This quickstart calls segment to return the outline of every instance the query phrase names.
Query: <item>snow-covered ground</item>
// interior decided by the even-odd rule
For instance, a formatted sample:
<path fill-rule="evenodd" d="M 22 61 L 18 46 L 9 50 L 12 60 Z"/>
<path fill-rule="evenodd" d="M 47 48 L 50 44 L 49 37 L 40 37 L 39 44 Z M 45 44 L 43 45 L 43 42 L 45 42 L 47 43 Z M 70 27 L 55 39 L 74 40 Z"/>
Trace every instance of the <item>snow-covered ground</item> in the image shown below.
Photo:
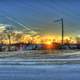
<path fill-rule="evenodd" d="M 69 65 L 33 65 L 35 66 L 29 65 L 6 65 L 4 66 L 5 65 L 0 65 L 0 80 L 80 80 L 80 64 L 71 64 L 73 65 L 67 64 Z"/>
<path fill-rule="evenodd" d="M 10 53 L 7 52 L 3 53 L 9 56 L 7 57 L 8 56 L 4 57 L 1 57 L 0 60 L 0 64 L 5 65 L 11 65 L 9 64 L 14 65 L 31 65 L 35 64 L 33 65 L 38 64 L 38 65 L 41 64 L 57 64 L 72 63 L 80 63 L 80 51 L 75 52 L 71 53 L 67 52 L 69 53 L 65 53 L 55 54 L 57 55 L 53 54 L 42 54 L 38 55 L 38 53 L 38 52 L 41 53 L 38 51 L 32 51 L 33 52 L 29 51 L 26 51 L 22 52 L 8 52 Z M 5 56 L 6 55 L 0 54 L 1 56 Z M 24 59 L 23 55 L 24 56 L 27 55 Z M 35 59 L 34 57 L 37 55 L 37 56 Z M 37 54 L 34 54 L 36 52 Z M 34 56 L 31 55 L 33 54 Z M 29 59 L 28 57 L 29 55 Z"/>
<path fill-rule="evenodd" d="M 30 58 L 26 59 L 28 58 L 16 57 L 17 56 L 10 57 L 0 58 L 0 80 L 80 80 L 80 64 L 76 64 L 74 63 L 80 62 L 80 51 L 73 53 L 63 53 L 63 55 L 61 55 L 61 53 L 58 58 L 51 58 L 45 59 L 47 58 L 41 59 L 30 59 L 32 58 L 28 59 Z M 70 63 L 68 64 L 64 64 L 67 62 L 71 62 L 71 65 Z M 56 63 L 54 62 L 58 63 L 57 65 L 53 63 Z M 62 59 L 60 56 L 63 56 Z M 64 57 L 67 56 L 67 58 Z"/>

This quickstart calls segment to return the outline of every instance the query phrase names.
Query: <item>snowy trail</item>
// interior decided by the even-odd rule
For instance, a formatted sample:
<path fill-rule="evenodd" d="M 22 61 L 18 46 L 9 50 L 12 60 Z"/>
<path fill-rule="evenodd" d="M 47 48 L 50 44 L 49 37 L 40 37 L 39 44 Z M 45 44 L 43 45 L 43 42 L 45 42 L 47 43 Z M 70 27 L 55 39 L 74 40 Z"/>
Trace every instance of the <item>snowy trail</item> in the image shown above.
<path fill-rule="evenodd" d="M 79 63 L 80 64 L 80 51 L 77 52 L 74 52 L 74 53 L 65 53 L 61 55 L 60 53 L 58 58 L 40 58 L 39 59 L 37 58 L 37 59 L 28 58 L 28 59 L 27 58 L 19 58 L 19 57 L 6 57 L 6 58 L 0 58 L 0 65 L 33 65 L 33 64 L 35 65 L 35 64 L 54 64 L 55 63 L 55 64 L 59 64 L 62 63 L 63 65 L 64 63 L 74 63 L 75 62 L 75 63 Z M 20 52 L 17 53 L 17 52 L 13 52 L 15 55 L 16 53 L 19 54 Z M 22 52 L 21 54 L 24 54 L 24 52 Z M 25 52 L 27 54 L 26 51 Z M 28 51 L 29 52 L 29 51 Z M 9 54 L 10 54 L 10 53 Z M 11 53 L 12 54 L 12 53 Z M 52 55 L 53 56 L 53 55 Z M 67 56 L 67 57 L 66 56 Z M 65 58 L 66 57 L 66 58 Z"/>

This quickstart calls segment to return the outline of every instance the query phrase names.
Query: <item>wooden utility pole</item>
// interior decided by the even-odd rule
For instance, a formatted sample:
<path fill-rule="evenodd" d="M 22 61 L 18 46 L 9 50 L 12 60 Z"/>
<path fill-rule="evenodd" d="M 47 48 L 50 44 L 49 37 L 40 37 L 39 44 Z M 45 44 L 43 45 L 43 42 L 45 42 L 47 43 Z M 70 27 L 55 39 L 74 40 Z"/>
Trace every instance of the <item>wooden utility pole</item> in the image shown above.
<path fill-rule="evenodd" d="M 61 36 L 62 34 L 62 38 L 61 42 L 63 46 L 64 42 L 64 22 L 62 17 L 61 19 L 58 19 L 54 21 L 56 22 L 60 22 L 61 23 L 62 31 L 60 32 L 62 32 Z"/>
<path fill-rule="evenodd" d="M 62 30 L 62 46 L 64 43 L 64 29 L 63 18 L 61 18 Z"/>

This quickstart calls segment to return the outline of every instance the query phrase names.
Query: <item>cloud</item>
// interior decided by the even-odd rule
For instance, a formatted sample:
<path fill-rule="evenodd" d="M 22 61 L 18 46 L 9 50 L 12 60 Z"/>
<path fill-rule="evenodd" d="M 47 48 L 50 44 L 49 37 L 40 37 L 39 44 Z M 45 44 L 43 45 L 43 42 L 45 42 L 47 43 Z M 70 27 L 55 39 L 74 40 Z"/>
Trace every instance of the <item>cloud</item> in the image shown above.
<path fill-rule="evenodd" d="M 0 24 L 0 32 L 2 32 L 8 28 L 9 27 L 13 25 L 4 24 Z"/>

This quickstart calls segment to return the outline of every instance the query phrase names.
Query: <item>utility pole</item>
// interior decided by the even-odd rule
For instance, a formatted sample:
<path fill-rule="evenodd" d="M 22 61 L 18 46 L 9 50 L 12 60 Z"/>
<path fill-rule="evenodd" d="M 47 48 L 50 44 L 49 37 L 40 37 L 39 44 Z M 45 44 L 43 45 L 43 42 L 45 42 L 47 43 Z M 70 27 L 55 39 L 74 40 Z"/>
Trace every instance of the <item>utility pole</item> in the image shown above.
<path fill-rule="evenodd" d="M 62 46 L 64 43 L 64 29 L 63 18 L 61 18 L 62 30 Z"/>
<path fill-rule="evenodd" d="M 60 22 L 61 23 L 62 31 L 60 32 L 62 32 L 61 36 L 62 34 L 62 38 L 61 42 L 63 46 L 64 42 L 64 22 L 62 17 L 61 19 L 58 19 L 54 21 L 56 22 Z"/>

